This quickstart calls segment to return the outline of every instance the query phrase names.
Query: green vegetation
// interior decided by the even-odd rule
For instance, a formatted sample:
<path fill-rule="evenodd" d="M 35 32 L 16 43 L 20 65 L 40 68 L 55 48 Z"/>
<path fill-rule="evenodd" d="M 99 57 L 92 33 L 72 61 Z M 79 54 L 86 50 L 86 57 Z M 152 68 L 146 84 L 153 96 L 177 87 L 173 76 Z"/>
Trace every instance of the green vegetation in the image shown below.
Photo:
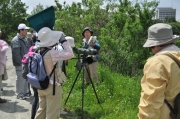
<path fill-rule="evenodd" d="M 131 77 L 125 77 L 120 74 L 111 72 L 108 67 L 106 67 L 100 64 L 98 68 L 99 80 L 101 81 L 98 85 L 94 85 L 101 104 L 98 104 L 95 94 L 91 85 L 85 88 L 84 99 L 84 106 L 85 116 L 86 118 L 101 119 L 136 119 L 137 117 L 138 110 L 138 106 L 140 95 L 140 77 L 133 78 Z M 72 112 L 74 112 L 79 115 L 81 115 L 82 93 L 82 71 L 78 78 L 67 103 L 66 102 L 66 107 L 64 104 L 65 100 L 66 100 L 70 90 L 76 77 L 78 72 L 74 66 L 76 64 L 76 60 L 69 60 L 67 68 L 68 76 L 68 80 L 63 86 L 63 107 Z"/>
<path fill-rule="evenodd" d="M 17 28 L 19 23 L 26 23 L 28 22 L 24 19 L 27 17 L 26 10 L 28 7 L 24 4 L 26 3 L 21 2 L 21 0 L 1 0 L 0 9 L 0 29 L 1 29 L 3 33 L 2 35 L 2 39 L 6 40 L 9 44 L 12 39 L 12 37 L 14 37 L 17 33 Z"/>
<path fill-rule="evenodd" d="M 56 19 L 55 24 L 55 30 L 61 30 L 67 35 L 71 36 L 75 38 L 76 47 L 80 47 L 82 42 L 82 31 L 86 26 L 90 26 L 94 32 L 94 35 L 96 35 L 101 45 L 101 63 L 107 66 L 114 72 L 120 73 L 124 75 L 132 76 L 139 75 L 139 70 L 143 70 L 142 69 L 147 58 L 152 55 L 147 48 L 141 48 L 147 37 L 147 31 L 148 27 L 155 23 L 161 22 L 163 21 L 155 20 L 153 18 L 155 9 L 158 5 L 158 0 L 153 0 L 149 2 L 146 0 L 139 0 L 135 1 L 127 0 L 83 0 L 77 3 L 73 2 L 70 6 L 65 1 L 62 5 L 56 0 L 55 1 L 56 5 L 54 6 L 55 8 Z M 14 37 L 17 32 L 17 27 L 19 23 L 23 22 L 27 23 L 28 22 L 24 19 L 29 16 L 26 13 L 27 6 L 20 0 L 2 0 L 0 8 L 0 27 L 3 33 L 2 39 L 4 39 L 10 43 L 12 37 Z M 171 24 L 173 28 L 175 34 L 180 34 L 180 23 L 171 18 L 167 18 L 165 22 Z M 48 6 L 43 6 L 39 3 L 32 11 L 30 15 L 32 15 L 46 8 Z"/>
<path fill-rule="evenodd" d="M 80 3 L 72 3 L 72 5 L 67 5 L 65 1 L 63 5 L 61 5 L 55 0 L 56 4 L 56 22 L 55 29 L 64 31 L 63 32 L 67 35 L 75 37 L 75 42 L 77 47 L 81 45 L 82 40 L 82 36 L 81 34 L 84 27 L 89 26 L 93 29 L 95 36 L 96 34 L 101 45 L 101 63 L 109 67 L 113 71 L 125 75 L 132 76 L 139 75 L 139 70 L 143 70 L 142 69 L 146 60 L 151 54 L 147 48 L 142 48 L 143 45 L 147 37 L 147 33 L 148 27 L 154 24 L 162 21 L 157 20 L 153 20 L 155 10 L 159 3 L 155 0 L 149 2 L 145 0 L 141 2 L 137 1 L 138 2 L 132 2 L 129 0 L 84 0 Z M 171 23 L 173 25 L 174 33 L 180 34 L 179 28 L 179 23 L 173 20 L 168 19 L 165 22 Z"/>
<path fill-rule="evenodd" d="M 101 105 L 98 104 L 91 86 L 88 86 L 85 90 L 85 106 L 86 116 L 90 118 L 113 119 L 133 119 L 137 118 L 138 106 L 140 95 L 140 80 L 142 75 L 142 70 L 147 58 L 153 54 L 148 49 L 142 47 L 147 37 L 147 30 L 150 25 L 163 21 L 155 20 L 153 18 L 155 9 L 158 5 L 158 0 L 153 0 L 150 2 L 147 0 L 83 0 L 77 3 L 73 2 L 70 6 L 65 1 L 62 5 L 56 0 L 55 10 L 56 17 L 55 26 L 55 30 L 63 31 L 67 36 L 71 36 L 75 38 L 76 47 L 80 47 L 83 39 L 82 34 L 83 29 L 87 26 L 91 27 L 95 35 L 97 36 L 101 46 L 101 52 L 100 50 L 101 59 L 99 63 L 99 78 L 101 82 L 96 88 L 97 93 L 101 101 Z M 27 6 L 19 0 L 1 0 L 0 11 L 0 28 L 3 33 L 2 39 L 10 42 L 12 38 L 17 32 L 17 27 L 19 23 L 23 22 L 27 24 L 26 17 L 29 16 L 26 12 Z M 81 76 L 77 82 L 68 102 L 66 108 L 79 114 L 81 109 Z M 68 77 L 68 82 L 63 87 L 64 92 L 63 101 L 67 98 L 68 93 L 77 74 L 77 70 L 73 68 L 76 62 L 74 60 L 70 60 L 67 67 Z M 165 22 L 171 24 L 175 34 L 180 35 L 180 23 L 168 17 Z M 47 7 L 40 4 L 33 10 L 30 15 L 37 13 Z M 180 41 L 178 39 L 176 44 L 180 45 Z"/>

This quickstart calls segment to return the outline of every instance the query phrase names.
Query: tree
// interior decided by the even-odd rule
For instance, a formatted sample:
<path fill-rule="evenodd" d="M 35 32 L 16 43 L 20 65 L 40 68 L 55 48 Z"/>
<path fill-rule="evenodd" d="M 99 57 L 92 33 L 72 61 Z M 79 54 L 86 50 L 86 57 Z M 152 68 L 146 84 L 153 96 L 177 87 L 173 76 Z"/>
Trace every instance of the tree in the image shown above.
<path fill-rule="evenodd" d="M 176 21 L 175 17 L 165 17 L 165 23 L 176 22 Z"/>
<path fill-rule="evenodd" d="M 180 35 L 180 23 L 175 21 L 176 22 L 171 22 L 167 23 L 170 24 L 172 27 L 174 36 L 175 35 Z M 177 41 L 176 39 L 176 42 L 175 42 L 177 46 L 180 46 L 180 37 Z"/>
<path fill-rule="evenodd" d="M 144 1 L 140 3 L 140 2 L 133 3 L 128 0 L 119 0 L 119 4 L 118 2 L 115 6 L 114 3 L 107 4 L 112 7 L 110 8 L 114 11 L 111 12 L 111 17 L 112 19 L 107 23 L 105 28 L 101 30 L 101 32 L 100 39 L 103 39 L 102 43 L 101 40 L 100 42 L 102 47 L 101 52 L 101 58 L 104 64 L 108 65 L 113 70 L 117 72 L 119 72 L 125 75 L 133 75 L 138 73 L 138 69 L 142 69 L 145 61 L 150 55 L 150 53 L 148 49 L 144 49 L 142 46 L 145 41 L 146 40 L 148 27 L 157 22 L 153 20 L 154 12 L 158 4 L 156 1 L 148 2 L 145 0 Z"/>
<path fill-rule="evenodd" d="M 0 9 L 0 27 L 3 33 L 2 36 L 2 38 L 6 40 L 6 41 L 10 41 L 11 40 L 11 36 L 14 36 L 17 32 L 17 28 L 19 23 L 28 23 L 25 21 L 26 15 L 27 17 L 26 10 L 28 7 L 24 4 L 26 3 L 21 2 L 21 0 L 1 0 Z"/>
<path fill-rule="evenodd" d="M 82 3 L 78 2 L 78 3 L 73 2 L 71 5 L 67 5 L 64 1 L 64 4 L 62 5 L 56 1 L 55 0 L 57 8 L 58 6 L 56 13 L 56 22 L 55 29 L 60 30 L 62 30 L 67 35 L 73 36 L 76 40 L 76 44 L 78 41 L 79 45 L 82 41 L 82 36 L 81 34 L 84 28 L 87 26 L 91 27 L 96 35 L 100 34 L 100 28 L 105 26 L 108 21 L 109 18 L 107 17 L 109 13 L 104 9 L 100 8 L 103 4 L 103 0 L 83 0 Z"/>
<path fill-rule="evenodd" d="M 138 69 L 142 69 L 145 61 L 150 55 L 149 50 L 142 48 L 143 44 L 147 37 L 147 31 L 150 26 L 155 23 L 160 21 L 153 20 L 155 8 L 157 7 L 158 3 L 156 0 L 149 2 L 145 0 L 141 2 L 135 2 L 133 3 L 129 0 L 82 0 L 82 3 L 73 3 L 70 5 L 65 4 L 61 5 L 56 1 L 58 8 L 56 12 L 56 22 L 55 29 L 63 31 L 67 35 L 73 36 L 76 42 L 76 46 L 80 46 L 83 38 L 81 34 L 84 27 L 88 26 L 92 28 L 95 36 L 96 34 L 101 45 L 101 63 L 106 65 L 110 67 L 113 71 L 121 73 L 125 75 L 133 75 L 137 73 Z"/>
<path fill-rule="evenodd" d="M 62 5 L 57 1 L 59 0 L 54 0 L 55 4 L 56 2 L 56 8 L 55 6 L 57 12 L 58 9 L 58 11 L 62 10 Z"/>
<path fill-rule="evenodd" d="M 39 3 L 38 6 L 37 4 L 35 8 L 33 8 L 33 12 L 32 10 L 31 15 L 33 15 L 43 10 L 44 10 L 44 6 Z"/>

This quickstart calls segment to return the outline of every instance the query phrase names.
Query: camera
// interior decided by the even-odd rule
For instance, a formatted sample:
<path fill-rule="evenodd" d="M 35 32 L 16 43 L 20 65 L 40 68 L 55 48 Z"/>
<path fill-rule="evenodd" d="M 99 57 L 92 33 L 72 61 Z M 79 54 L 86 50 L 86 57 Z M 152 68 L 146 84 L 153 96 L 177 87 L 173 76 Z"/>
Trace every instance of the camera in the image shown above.
<path fill-rule="evenodd" d="M 75 53 L 79 55 L 82 54 L 81 56 L 82 60 L 83 63 L 87 63 L 90 64 L 94 62 L 97 58 L 96 59 L 96 54 L 98 54 L 98 51 L 96 49 L 92 49 L 78 48 L 74 47 L 73 50 Z"/>
<path fill-rule="evenodd" d="M 74 47 L 73 50 L 76 54 L 90 55 L 94 55 L 98 54 L 97 50 L 96 49 L 92 49 L 78 48 Z"/>

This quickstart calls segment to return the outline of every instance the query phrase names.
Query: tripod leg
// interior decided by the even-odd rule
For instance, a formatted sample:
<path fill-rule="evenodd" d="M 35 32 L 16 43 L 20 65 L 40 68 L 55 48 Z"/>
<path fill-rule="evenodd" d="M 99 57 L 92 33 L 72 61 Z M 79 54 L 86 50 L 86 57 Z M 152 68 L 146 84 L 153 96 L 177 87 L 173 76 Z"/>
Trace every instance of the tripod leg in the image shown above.
<path fill-rule="evenodd" d="M 84 119 L 84 68 L 83 68 L 82 81 L 82 114 L 81 118 Z"/>
<path fill-rule="evenodd" d="M 91 78 L 90 73 L 85 64 L 84 65 L 84 66 L 86 70 L 91 83 L 93 88 L 93 90 L 96 96 L 96 98 L 99 104 L 100 104 L 100 102 L 96 92 L 95 87 Z M 83 67 L 83 69 L 84 69 L 84 68 Z"/>
<path fill-rule="evenodd" d="M 65 106 L 67 102 L 72 91 L 76 82 L 81 71 L 82 69 L 82 65 L 81 68 L 78 73 L 74 81 L 70 91 L 67 98 L 65 102 Z"/>

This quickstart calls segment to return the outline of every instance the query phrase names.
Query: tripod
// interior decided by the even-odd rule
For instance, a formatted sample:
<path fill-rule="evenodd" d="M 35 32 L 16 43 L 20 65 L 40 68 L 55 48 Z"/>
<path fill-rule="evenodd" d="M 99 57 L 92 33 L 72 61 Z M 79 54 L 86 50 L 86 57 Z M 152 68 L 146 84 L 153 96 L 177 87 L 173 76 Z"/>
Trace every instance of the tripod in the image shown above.
<path fill-rule="evenodd" d="M 77 80 L 79 75 L 81 72 L 82 68 L 83 68 L 82 83 L 82 117 L 80 118 L 84 119 L 84 69 L 86 69 L 87 73 L 93 88 L 93 90 L 95 94 L 97 100 L 100 105 L 100 102 L 95 89 L 94 85 L 90 76 L 89 70 L 88 70 L 86 65 L 85 62 L 85 55 L 83 55 L 83 59 L 81 64 L 81 68 L 80 66 L 79 71 L 74 81 L 70 91 L 67 98 L 65 102 L 65 106 L 67 102 L 72 91 Z M 80 61 L 79 58 L 79 54 L 78 57 L 78 61 Z"/>

